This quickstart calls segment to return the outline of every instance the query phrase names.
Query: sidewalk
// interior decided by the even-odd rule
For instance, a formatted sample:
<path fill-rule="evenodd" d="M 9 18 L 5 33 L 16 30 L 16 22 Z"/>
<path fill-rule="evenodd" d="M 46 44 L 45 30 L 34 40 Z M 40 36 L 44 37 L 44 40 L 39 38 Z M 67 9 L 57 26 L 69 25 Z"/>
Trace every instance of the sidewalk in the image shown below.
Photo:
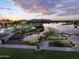
<path fill-rule="evenodd" d="M 40 46 L 41 50 L 47 50 L 60 51 L 70 51 L 75 52 L 79 52 L 79 47 L 75 48 L 71 48 L 63 47 L 46 47 L 42 46 L 41 48 Z M 13 45 L 3 44 L 1 45 L 0 43 L 0 48 L 15 48 L 28 49 L 32 49 L 36 50 L 37 48 L 37 46 L 25 45 Z"/>
<path fill-rule="evenodd" d="M 4 44 L 0 44 L 0 48 L 19 48 L 30 49 L 36 49 L 37 46 L 25 45 L 16 45 Z"/>

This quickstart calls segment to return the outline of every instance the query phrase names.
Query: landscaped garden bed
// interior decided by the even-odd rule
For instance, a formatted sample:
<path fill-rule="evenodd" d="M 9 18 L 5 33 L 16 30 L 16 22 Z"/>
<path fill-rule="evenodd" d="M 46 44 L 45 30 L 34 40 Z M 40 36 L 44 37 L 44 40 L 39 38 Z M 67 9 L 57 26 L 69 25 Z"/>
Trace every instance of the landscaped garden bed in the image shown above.
<path fill-rule="evenodd" d="M 34 42 L 24 41 L 23 44 L 26 45 L 34 45 L 36 46 L 40 43 L 38 42 Z"/>

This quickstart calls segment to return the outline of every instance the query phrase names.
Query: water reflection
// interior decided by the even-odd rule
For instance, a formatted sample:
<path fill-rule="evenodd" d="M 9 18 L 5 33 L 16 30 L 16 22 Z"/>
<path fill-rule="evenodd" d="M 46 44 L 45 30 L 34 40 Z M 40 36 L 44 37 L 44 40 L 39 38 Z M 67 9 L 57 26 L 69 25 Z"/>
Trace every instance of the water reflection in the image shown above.
<path fill-rule="evenodd" d="M 45 30 L 53 29 L 54 28 L 62 32 L 66 33 L 70 33 L 79 34 L 79 26 L 78 28 L 74 28 L 74 26 L 72 25 L 61 25 L 61 23 L 57 24 L 44 24 L 45 28 Z M 70 37 L 68 38 L 77 44 L 79 44 L 79 36 L 72 36 Z"/>
<path fill-rule="evenodd" d="M 71 36 L 69 39 L 74 42 L 74 43 L 79 44 L 79 36 Z"/>

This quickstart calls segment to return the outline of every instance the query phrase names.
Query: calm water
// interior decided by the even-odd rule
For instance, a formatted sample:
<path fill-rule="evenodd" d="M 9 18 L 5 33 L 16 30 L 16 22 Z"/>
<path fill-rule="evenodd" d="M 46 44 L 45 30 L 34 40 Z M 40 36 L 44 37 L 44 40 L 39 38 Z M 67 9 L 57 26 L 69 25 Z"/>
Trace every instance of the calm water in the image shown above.
<path fill-rule="evenodd" d="M 59 24 L 44 24 L 45 28 L 45 30 L 52 29 L 54 28 L 62 32 L 68 33 L 72 33 L 79 34 L 79 26 L 78 28 L 74 28 L 74 26 L 72 25 L 61 25 L 61 23 Z M 79 44 L 79 36 L 71 36 L 69 39 L 78 44 Z"/>

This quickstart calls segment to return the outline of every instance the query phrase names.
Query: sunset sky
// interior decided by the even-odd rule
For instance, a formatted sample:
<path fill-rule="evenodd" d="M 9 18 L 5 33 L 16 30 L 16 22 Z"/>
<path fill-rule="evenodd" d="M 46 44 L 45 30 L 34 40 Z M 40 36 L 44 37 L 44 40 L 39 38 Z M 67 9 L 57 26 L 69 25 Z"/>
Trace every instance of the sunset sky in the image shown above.
<path fill-rule="evenodd" d="M 72 18 L 77 18 L 75 19 L 79 18 L 79 0 L 0 0 L 0 18 L 4 18 L 19 19 L 28 19 L 39 18 L 43 18 L 54 19 L 52 18 L 57 19 L 64 19 L 69 18 L 67 19 Z"/>

